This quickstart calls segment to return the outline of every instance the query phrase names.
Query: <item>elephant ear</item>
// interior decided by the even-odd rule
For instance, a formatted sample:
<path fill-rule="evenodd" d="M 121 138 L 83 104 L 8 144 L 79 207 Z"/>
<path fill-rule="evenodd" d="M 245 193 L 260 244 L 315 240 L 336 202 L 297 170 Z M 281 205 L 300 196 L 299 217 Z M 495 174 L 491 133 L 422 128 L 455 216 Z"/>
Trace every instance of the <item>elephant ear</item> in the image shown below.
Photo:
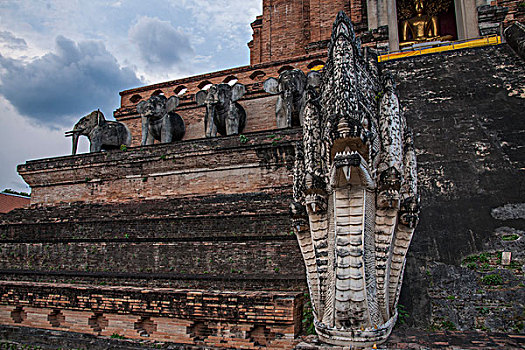
<path fill-rule="evenodd" d="M 180 102 L 179 98 L 176 96 L 172 96 L 167 100 L 166 105 L 166 113 L 173 112 L 179 104 Z"/>
<path fill-rule="evenodd" d="M 240 99 L 245 94 L 246 90 L 244 85 L 240 83 L 237 83 L 232 86 L 232 101 L 236 101 Z"/>
<path fill-rule="evenodd" d="M 311 71 L 307 76 L 307 86 L 310 87 L 318 88 L 321 84 L 321 75 L 319 72 L 315 71 Z"/>
<path fill-rule="evenodd" d="M 269 78 L 263 83 L 263 87 L 266 92 L 272 94 L 277 94 L 280 92 L 279 89 L 279 83 L 277 79 L 272 77 L 270 78 Z"/>
<path fill-rule="evenodd" d="M 308 80 L 307 81 L 307 77 L 305 74 L 302 70 L 296 68 L 293 71 L 297 77 L 300 81 L 300 90 L 301 94 L 307 86 Z"/>
<path fill-rule="evenodd" d="M 146 108 L 147 101 L 141 101 L 141 102 L 137 104 L 136 109 L 138 113 L 142 115 L 145 111 L 145 106 Z"/>
<path fill-rule="evenodd" d="M 103 124 L 104 124 L 105 120 L 105 118 L 103 114 L 100 110 L 98 110 L 94 112 L 97 113 L 97 125 L 99 125 L 99 126 Z"/>
<path fill-rule="evenodd" d="M 200 106 L 204 105 L 207 95 L 207 91 L 202 90 L 198 92 L 197 92 L 195 96 L 195 99 L 198 106 Z"/>

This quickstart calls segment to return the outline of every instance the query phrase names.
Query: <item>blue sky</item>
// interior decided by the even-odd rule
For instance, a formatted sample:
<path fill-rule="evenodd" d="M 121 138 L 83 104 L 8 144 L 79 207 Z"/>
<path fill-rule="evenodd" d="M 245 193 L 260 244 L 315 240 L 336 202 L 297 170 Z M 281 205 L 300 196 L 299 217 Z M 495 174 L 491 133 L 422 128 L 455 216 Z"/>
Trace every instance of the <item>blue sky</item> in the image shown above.
<path fill-rule="evenodd" d="M 0 8 L 0 190 L 6 188 L 22 191 L 30 190 L 16 172 L 16 165 L 29 160 L 70 154 L 71 140 L 64 137 L 64 131 L 69 130 L 80 117 L 98 108 L 108 117 L 119 105 L 119 91 L 143 85 L 249 64 L 249 51 L 246 44 L 251 38 L 250 24 L 262 11 L 262 0 L 115 0 L 111 1 L 89 0 L 1 0 Z M 80 151 L 87 151 L 88 140 L 81 140 Z"/>

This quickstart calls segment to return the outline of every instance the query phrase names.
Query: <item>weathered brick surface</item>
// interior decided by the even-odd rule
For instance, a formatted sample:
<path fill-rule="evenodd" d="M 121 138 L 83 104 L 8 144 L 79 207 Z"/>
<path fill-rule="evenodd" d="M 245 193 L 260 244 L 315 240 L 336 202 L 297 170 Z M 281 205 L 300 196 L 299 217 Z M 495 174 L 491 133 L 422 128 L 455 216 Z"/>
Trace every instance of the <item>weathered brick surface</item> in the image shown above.
<path fill-rule="evenodd" d="M 290 226 L 288 201 L 291 195 L 291 188 L 283 187 L 269 191 L 238 194 L 227 194 L 139 201 L 114 204 L 106 204 L 72 203 L 53 206 L 40 206 L 28 209 L 19 209 L 0 216 L 0 240 L 29 241 L 77 240 L 96 239 L 130 239 L 134 238 L 147 239 L 155 238 L 195 240 L 229 236 L 275 236 L 287 234 Z"/>
<path fill-rule="evenodd" d="M 505 7 L 509 9 L 505 18 L 504 23 L 505 27 L 511 24 L 516 21 L 518 22 L 525 23 L 525 6 L 523 1 L 517 0 L 495 0 L 491 1 L 491 5 Z"/>
<path fill-rule="evenodd" d="M 288 204 L 292 198 L 289 190 L 231 195 L 219 195 L 194 198 L 145 201 L 114 205 L 75 204 L 15 211 L 3 217 L 0 226 L 0 279 L 39 280 L 61 282 L 119 284 L 184 287 L 189 288 L 270 289 L 301 290 L 305 289 L 304 270 L 295 238 L 291 233 Z"/>
<path fill-rule="evenodd" d="M 146 201 L 115 205 L 94 205 L 84 204 L 50 207 L 16 211 L 0 220 L 0 242 L 18 241 L 27 242 L 80 241 L 99 239 L 118 241 L 162 239 L 168 241 L 177 241 L 186 240 L 190 241 L 209 240 L 225 237 L 251 238 L 289 235 L 290 221 L 286 204 L 291 195 L 287 190 L 261 193 L 250 193 L 239 195 L 222 195 L 199 197 L 186 200 L 179 199 Z"/>
<path fill-rule="evenodd" d="M 248 275 L 302 275 L 302 267 L 293 260 L 298 257 L 294 254 L 297 244 L 293 236 L 289 239 L 284 238 L 273 241 L 228 241 L 166 242 L 94 242 L 42 243 L 10 243 L 0 244 L 0 262 L 2 269 L 25 270 L 78 271 L 99 272 L 110 271 L 133 273 L 155 273 L 232 275 L 234 279 L 237 274 Z"/>
<path fill-rule="evenodd" d="M 299 130 L 282 130 L 278 132 L 247 134 L 248 142 L 241 143 L 238 136 L 182 142 L 177 144 L 144 147 L 123 152 L 100 153 L 28 162 L 19 169 L 35 183 L 34 208 L 15 211 L 3 217 L 0 226 L 0 245 L 1 277 L 7 280 L 89 283 L 116 285 L 171 286 L 190 288 L 293 290 L 305 290 L 304 269 L 295 238 L 291 233 L 288 204 L 291 200 L 291 170 L 294 158 L 294 143 L 300 136 Z M 77 202 L 57 205 L 51 201 L 63 197 Z M 192 180 L 182 187 L 180 178 L 188 177 Z M 147 190 L 154 199 L 142 199 Z M 252 173 L 262 180 L 255 182 Z M 221 171 L 226 177 L 217 176 Z"/>
<path fill-rule="evenodd" d="M 305 1 L 293 0 L 263 0 L 263 14 L 252 23 L 253 35 L 253 41 L 249 43 L 251 64 L 255 64 L 304 55 L 307 51 L 309 44 L 325 41 L 330 38 L 333 22 L 338 12 L 342 10 L 348 14 L 359 32 L 363 31 L 366 27 L 366 2 L 362 0 L 309 0 Z M 319 51 L 324 51 L 324 46 L 320 45 Z"/>
<path fill-rule="evenodd" d="M 408 123 L 413 127 L 418 158 L 418 179 L 421 196 L 421 219 L 409 251 L 400 303 L 404 305 L 411 317 L 410 323 L 418 326 L 431 325 L 436 328 L 479 329 L 523 333 L 525 289 L 523 285 L 523 237 L 525 230 L 524 218 L 518 209 L 524 205 L 525 191 L 525 120 L 522 115 L 525 108 L 525 67 L 522 60 L 506 45 L 465 50 L 393 61 L 382 65 L 382 70 L 391 72 L 399 83 L 399 93 Z M 470 265 L 462 260 L 473 254 L 500 255 L 502 251 L 512 252 L 514 267 L 486 261 Z M 501 284 L 490 286 L 483 278 L 489 275 L 499 275 Z M 504 240 L 504 236 L 514 234 L 516 239 Z M 507 214 L 496 215 L 500 211 Z"/>
<path fill-rule="evenodd" d="M 111 152 L 28 162 L 19 169 L 36 182 L 34 200 L 38 205 L 30 209 L 15 211 L 3 217 L 0 226 L 0 245 L 1 277 L 8 280 L 90 283 L 116 285 L 172 286 L 189 288 L 301 290 L 305 290 L 304 269 L 295 238 L 291 233 L 288 205 L 291 199 L 291 170 L 294 158 L 293 144 L 300 136 L 299 130 L 283 130 L 279 132 L 247 134 L 248 141 L 241 144 L 237 136 L 131 149 L 127 152 Z M 157 199 L 129 198 L 136 193 L 144 195 L 144 191 L 158 191 Z M 79 202 L 58 205 L 50 200 L 63 197 Z M 180 179 L 187 176 L 193 180 L 180 187 Z M 250 174 L 256 174 L 262 181 L 254 181 Z M 222 178 L 215 174 L 221 172 L 228 176 Z M 135 193 L 137 184 L 141 190 Z M 48 205 L 40 205 L 44 199 Z"/>
<path fill-rule="evenodd" d="M 229 273 L 220 275 L 204 274 L 144 273 L 102 272 L 66 271 L 43 271 L 5 270 L 0 272 L 0 279 L 8 281 L 34 281 L 50 283 L 69 283 L 83 285 L 89 284 L 99 285 L 130 286 L 154 288 L 160 287 L 165 288 L 175 288 L 221 290 L 241 290 L 250 291 L 265 290 L 288 291 L 307 290 L 306 281 L 304 275 L 285 275 L 274 273 L 270 275 L 244 275 L 236 273 Z"/>
<path fill-rule="evenodd" d="M 52 308 L 82 311 L 87 309 L 99 312 L 139 313 L 145 316 L 161 316 L 213 321 L 248 321 L 258 319 L 270 324 L 294 325 L 294 309 L 301 300 L 301 294 L 290 292 L 222 292 L 195 290 L 184 290 L 161 288 L 149 289 L 130 287 L 121 287 L 79 286 L 74 285 L 0 281 L 0 303 L 28 307 L 26 311 L 26 321 L 33 308 Z"/>
<path fill-rule="evenodd" d="M 58 284 L 0 282 L 0 321 L 6 325 L 68 331 L 106 336 L 117 335 L 128 338 L 167 341 L 180 344 L 204 345 L 214 347 L 257 349 L 262 345 L 271 349 L 288 349 L 292 348 L 300 328 L 297 317 L 302 307 L 302 298 L 300 294 L 280 292 L 214 292 L 194 290 L 150 289 L 123 287 L 77 287 L 72 285 Z"/>

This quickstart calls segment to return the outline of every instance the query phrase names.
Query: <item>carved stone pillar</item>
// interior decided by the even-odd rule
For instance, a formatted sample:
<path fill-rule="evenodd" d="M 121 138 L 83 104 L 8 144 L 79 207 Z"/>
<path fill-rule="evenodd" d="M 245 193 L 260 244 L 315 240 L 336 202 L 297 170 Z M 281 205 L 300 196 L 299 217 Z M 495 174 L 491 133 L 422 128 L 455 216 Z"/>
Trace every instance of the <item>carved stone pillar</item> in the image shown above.
<path fill-rule="evenodd" d="M 389 33 L 389 51 L 399 51 L 399 37 L 397 13 L 397 9 L 396 0 L 387 0 L 388 25 Z"/>
<path fill-rule="evenodd" d="M 387 0 L 367 0 L 367 9 L 368 29 L 371 30 L 376 29 L 381 26 L 388 25 L 388 11 Z"/>
<path fill-rule="evenodd" d="M 479 36 L 478 19 L 477 13 L 476 0 L 455 0 L 456 20 L 458 39 L 462 40 L 467 39 L 475 38 Z"/>
<path fill-rule="evenodd" d="M 378 26 L 379 18 L 378 4 L 378 0 L 367 0 L 367 12 L 368 28 L 369 30 L 376 29 Z"/>

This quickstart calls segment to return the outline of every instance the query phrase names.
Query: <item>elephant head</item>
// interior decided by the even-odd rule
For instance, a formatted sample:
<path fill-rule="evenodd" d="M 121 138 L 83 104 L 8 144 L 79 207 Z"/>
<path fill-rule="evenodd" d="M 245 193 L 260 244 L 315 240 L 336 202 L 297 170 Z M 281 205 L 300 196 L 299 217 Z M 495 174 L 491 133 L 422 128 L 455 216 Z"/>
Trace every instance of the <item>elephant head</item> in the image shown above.
<path fill-rule="evenodd" d="M 96 127 L 101 125 L 105 123 L 106 121 L 103 114 L 98 110 L 97 110 L 81 118 L 75 125 L 72 131 L 65 132 L 67 137 L 72 136 L 72 154 L 75 155 L 77 151 L 79 135 L 83 135 L 89 138 L 91 133 Z"/>
<path fill-rule="evenodd" d="M 149 118 L 152 120 L 156 120 L 162 118 L 166 113 L 171 112 L 179 105 L 180 101 L 177 96 L 173 96 L 168 99 L 163 95 L 156 95 L 151 97 L 146 101 L 142 101 L 136 105 L 137 111 L 141 116 Z"/>
<path fill-rule="evenodd" d="M 97 110 L 82 118 L 77 122 L 72 131 L 66 132 L 66 136 L 72 136 L 72 154 L 75 155 L 77 151 L 78 139 L 80 135 L 87 136 L 90 142 L 90 152 L 98 152 L 104 149 L 105 150 L 118 149 L 123 145 L 129 146 L 131 143 L 131 134 L 126 125 L 117 121 L 107 121 L 99 110 Z"/>
<path fill-rule="evenodd" d="M 207 91 L 203 90 L 199 91 L 196 95 L 196 101 L 199 106 L 206 105 L 205 128 L 206 137 L 215 137 L 217 132 L 223 136 L 241 133 L 244 128 L 246 118 L 246 114 L 242 106 L 237 102 L 244 94 L 246 90 L 243 84 L 237 83 L 232 86 L 223 83 L 211 86 Z"/>
<path fill-rule="evenodd" d="M 316 72 L 310 72 L 307 77 L 300 69 L 294 69 L 285 71 L 280 74 L 279 79 L 270 78 L 265 81 L 263 86 L 265 91 L 271 94 L 278 94 L 279 96 L 276 105 L 277 128 L 285 128 L 295 126 L 302 125 L 301 110 L 304 103 L 304 92 L 309 87 L 316 87 L 320 85 L 320 75 Z"/>
<path fill-rule="evenodd" d="M 182 139 L 185 131 L 184 123 L 181 117 L 174 112 L 180 101 L 177 96 L 173 96 L 168 99 L 163 95 L 157 95 L 150 97 L 147 101 L 143 101 L 137 104 L 137 112 L 142 116 L 142 145 L 146 145 L 153 144 L 153 140 L 156 139 L 162 142 L 170 142 L 174 139 Z"/>

